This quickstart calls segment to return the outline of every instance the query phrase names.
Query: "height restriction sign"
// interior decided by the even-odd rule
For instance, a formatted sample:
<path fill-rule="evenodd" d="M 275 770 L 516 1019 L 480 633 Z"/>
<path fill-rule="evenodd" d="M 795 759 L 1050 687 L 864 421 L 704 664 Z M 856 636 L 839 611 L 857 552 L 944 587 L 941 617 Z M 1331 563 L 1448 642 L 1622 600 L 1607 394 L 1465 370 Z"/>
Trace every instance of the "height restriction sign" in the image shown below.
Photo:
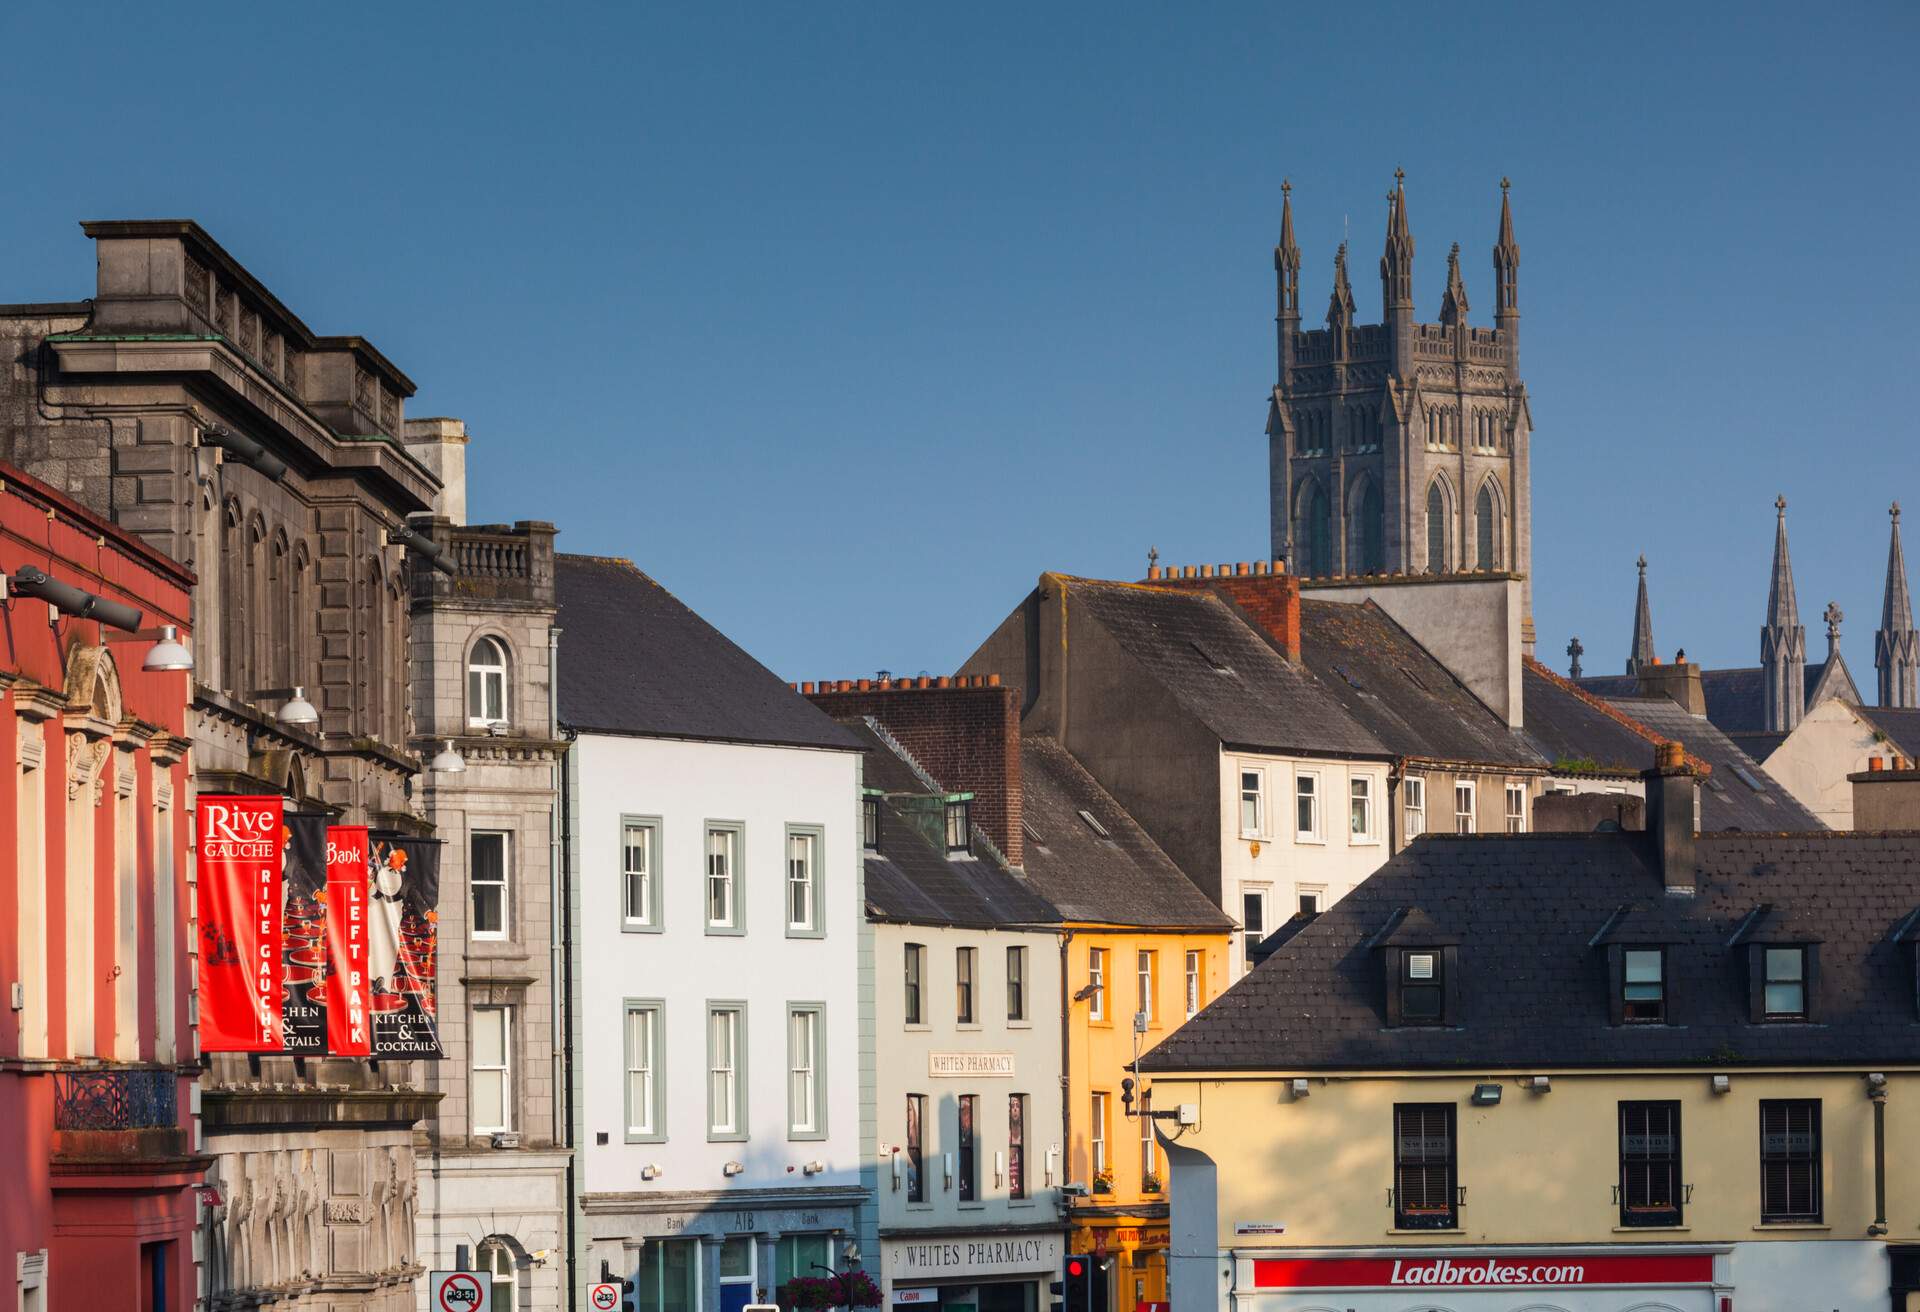
<path fill-rule="evenodd" d="M 590 1285 L 588 1303 L 593 1312 L 611 1312 L 619 1307 L 621 1290 L 617 1284 L 601 1282 Z"/>
<path fill-rule="evenodd" d="M 436 1271 L 428 1273 L 428 1312 L 491 1312 L 490 1282 L 477 1273 L 466 1271 Z"/>

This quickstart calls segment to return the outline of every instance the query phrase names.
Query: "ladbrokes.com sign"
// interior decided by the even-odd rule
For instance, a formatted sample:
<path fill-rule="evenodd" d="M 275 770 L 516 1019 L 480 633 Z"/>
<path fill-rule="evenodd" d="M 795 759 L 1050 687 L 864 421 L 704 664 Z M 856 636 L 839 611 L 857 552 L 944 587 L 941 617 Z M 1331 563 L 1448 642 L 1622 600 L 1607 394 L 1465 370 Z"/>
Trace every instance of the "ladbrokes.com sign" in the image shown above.
<path fill-rule="evenodd" d="M 1473 1288 L 1547 1288 L 1710 1284 L 1714 1278 L 1712 1254 L 1527 1254 L 1452 1256 L 1426 1254 L 1402 1258 L 1258 1259 L 1253 1262 L 1255 1287 L 1262 1289 Z"/>

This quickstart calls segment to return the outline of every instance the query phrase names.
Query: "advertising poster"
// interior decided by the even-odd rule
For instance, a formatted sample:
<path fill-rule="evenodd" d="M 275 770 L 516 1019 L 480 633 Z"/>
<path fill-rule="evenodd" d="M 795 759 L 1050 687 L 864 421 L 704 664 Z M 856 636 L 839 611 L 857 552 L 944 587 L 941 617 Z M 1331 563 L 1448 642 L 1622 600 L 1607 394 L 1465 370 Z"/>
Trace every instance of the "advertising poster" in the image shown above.
<path fill-rule="evenodd" d="M 439 841 L 374 833 L 370 843 L 368 957 L 371 988 L 370 1007 L 373 1018 L 373 1057 L 382 1059 L 441 1058 L 436 993 Z"/>
<path fill-rule="evenodd" d="M 327 825 L 325 814 L 286 812 L 283 821 L 283 1051 L 291 1055 L 316 1056 L 325 1053 L 326 1023 L 321 983 L 324 969 L 322 902 Z"/>
<path fill-rule="evenodd" d="M 358 826 L 335 826 L 326 831 L 326 882 L 323 896 L 327 966 L 325 975 L 326 1047 L 331 1054 L 362 1056 L 371 1055 L 370 1001 L 371 993 L 368 965 L 369 860 L 370 848 L 368 829 Z"/>
<path fill-rule="evenodd" d="M 283 834 L 282 798 L 275 796 L 200 796 L 195 807 L 200 945 L 198 982 L 200 1047 L 203 1052 L 279 1052 L 283 1004 L 281 893 Z"/>

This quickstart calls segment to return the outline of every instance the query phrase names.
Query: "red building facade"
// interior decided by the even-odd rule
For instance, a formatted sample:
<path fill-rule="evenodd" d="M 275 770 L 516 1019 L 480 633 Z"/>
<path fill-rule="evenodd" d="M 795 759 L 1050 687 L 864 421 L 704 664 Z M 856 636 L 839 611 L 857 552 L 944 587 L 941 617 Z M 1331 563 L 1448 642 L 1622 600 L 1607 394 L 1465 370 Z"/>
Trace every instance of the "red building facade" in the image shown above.
<path fill-rule="evenodd" d="M 67 1308 L 189 1309 L 196 1295 L 193 1237 L 206 1158 L 195 1153 L 190 1101 L 197 1066 L 191 1006 L 188 704 L 193 676 L 156 652 L 159 626 L 173 625 L 188 643 L 190 573 L 47 485 L 0 463 L 0 571 L 9 581 L 0 621 L 0 977 L 8 991 L 9 1013 L 0 1026 L 0 1161 L 8 1165 L 9 1187 L 0 1190 L 0 1256 L 22 1312 Z M 141 612 L 132 632 L 103 622 L 67 595 L 64 609 L 36 595 L 36 574 Z"/>

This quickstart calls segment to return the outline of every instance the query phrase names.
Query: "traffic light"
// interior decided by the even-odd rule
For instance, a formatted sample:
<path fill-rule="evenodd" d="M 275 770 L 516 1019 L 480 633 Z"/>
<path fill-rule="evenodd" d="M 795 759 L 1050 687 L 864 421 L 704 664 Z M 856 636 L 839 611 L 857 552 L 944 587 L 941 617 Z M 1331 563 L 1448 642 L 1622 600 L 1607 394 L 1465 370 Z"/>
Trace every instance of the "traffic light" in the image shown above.
<path fill-rule="evenodd" d="M 1092 1305 L 1092 1258 L 1083 1254 L 1071 1254 L 1066 1259 L 1064 1267 L 1064 1312 L 1094 1312 Z"/>
<path fill-rule="evenodd" d="M 622 1277 L 619 1282 L 622 1296 L 621 1303 L 621 1312 L 638 1312 L 638 1305 L 635 1293 L 636 1287 L 635 1282 L 631 1279 Z"/>
<path fill-rule="evenodd" d="M 1065 1288 L 1064 1282 L 1060 1280 L 1055 1280 L 1050 1283 L 1050 1312 L 1065 1312 L 1064 1302 Z"/>

